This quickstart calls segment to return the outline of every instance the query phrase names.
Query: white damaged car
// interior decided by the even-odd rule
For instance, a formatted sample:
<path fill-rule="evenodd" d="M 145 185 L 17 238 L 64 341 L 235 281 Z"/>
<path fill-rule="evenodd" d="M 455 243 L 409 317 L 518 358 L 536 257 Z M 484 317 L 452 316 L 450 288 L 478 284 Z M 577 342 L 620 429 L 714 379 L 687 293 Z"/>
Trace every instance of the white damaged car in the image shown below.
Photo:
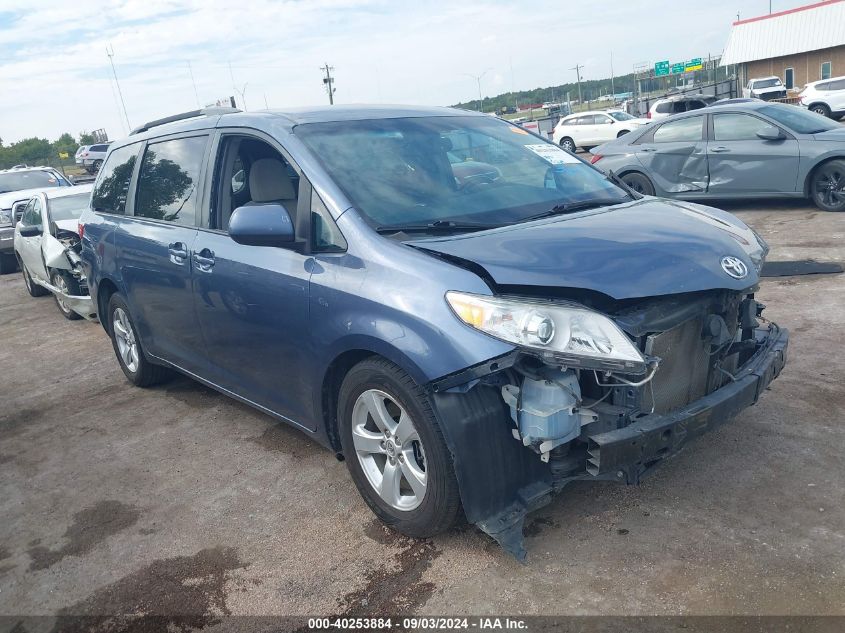
<path fill-rule="evenodd" d="M 89 202 L 92 184 L 51 189 L 37 193 L 27 202 L 20 220 L 14 229 L 14 252 L 23 275 L 27 290 L 31 296 L 36 297 L 52 293 L 63 316 L 72 320 L 82 318 L 96 319 L 96 309 L 89 295 L 87 281 L 82 269 L 79 256 L 80 242 L 78 219 Z"/>

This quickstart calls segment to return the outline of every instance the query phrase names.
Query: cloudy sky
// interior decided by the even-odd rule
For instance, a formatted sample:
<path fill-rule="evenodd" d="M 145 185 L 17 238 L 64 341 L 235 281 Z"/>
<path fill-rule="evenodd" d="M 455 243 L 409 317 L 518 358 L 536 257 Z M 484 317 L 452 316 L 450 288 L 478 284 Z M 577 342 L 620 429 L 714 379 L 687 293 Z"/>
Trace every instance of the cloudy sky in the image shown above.
<path fill-rule="evenodd" d="M 112 139 L 125 135 L 127 130 L 105 49 L 110 46 L 131 125 L 210 103 L 243 90 L 247 109 L 326 103 L 320 68 L 327 62 L 335 68 L 337 102 L 448 104 L 477 97 L 476 81 L 468 76 L 487 72 L 482 83 L 484 95 L 574 81 L 574 64 L 583 64 L 583 78 L 609 77 L 612 50 L 616 74 L 630 72 L 634 64 L 664 59 L 677 60 L 720 53 L 737 12 L 744 18 L 768 12 L 768 0 L 627 0 L 612 2 L 545 0 L 520 1 L 466 0 L 456 2 L 385 0 L 159 0 L 100 1 L 0 0 L 0 137 L 6 143 L 32 136 L 54 138 L 62 133 L 105 128 Z M 810 0 L 773 0 L 775 11 L 805 4 Z"/>

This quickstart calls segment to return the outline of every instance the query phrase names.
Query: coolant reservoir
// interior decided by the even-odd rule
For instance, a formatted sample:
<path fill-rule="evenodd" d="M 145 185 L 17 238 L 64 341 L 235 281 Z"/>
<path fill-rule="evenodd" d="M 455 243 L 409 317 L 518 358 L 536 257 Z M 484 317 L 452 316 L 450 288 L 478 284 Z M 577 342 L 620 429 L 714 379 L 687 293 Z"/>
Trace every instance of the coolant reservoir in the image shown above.
<path fill-rule="evenodd" d="M 523 378 L 521 389 L 510 384 L 502 388 L 503 398 L 510 408 L 511 416 L 517 424 L 523 443 L 527 446 L 532 446 L 542 453 L 546 453 L 555 447 L 570 441 L 579 436 L 581 423 L 580 416 L 575 410 L 581 397 L 580 388 L 574 371 L 549 368 L 543 372 L 541 379 Z"/>

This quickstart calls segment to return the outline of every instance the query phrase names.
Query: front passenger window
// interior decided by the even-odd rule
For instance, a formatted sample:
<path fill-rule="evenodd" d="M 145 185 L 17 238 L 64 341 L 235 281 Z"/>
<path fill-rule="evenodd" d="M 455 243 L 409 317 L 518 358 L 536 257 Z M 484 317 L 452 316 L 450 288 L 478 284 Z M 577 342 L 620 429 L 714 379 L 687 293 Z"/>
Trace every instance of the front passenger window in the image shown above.
<path fill-rule="evenodd" d="M 316 192 L 312 192 L 311 213 L 312 251 L 317 252 L 341 252 L 347 250 L 347 243 L 324 203 Z"/>
<path fill-rule="evenodd" d="M 771 127 L 771 125 L 765 121 L 756 117 L 747 114 L 729 113 L 724 114 L 717 114 L 713 116 L 714 140 L 719 141 L 761 140 L 757 136 L 757 132 L 763 129 Z"/>
<path fill-rule="evenodd" d="M 156 143 L 150 143 L 146 148 L 139 172 L 135 204 L 135 216 L 167 221 L 194 227 L 197 208 L 198 189 L 200 182 L 200 169 L 205 151 L 207 136 L 174 139 Z"/>

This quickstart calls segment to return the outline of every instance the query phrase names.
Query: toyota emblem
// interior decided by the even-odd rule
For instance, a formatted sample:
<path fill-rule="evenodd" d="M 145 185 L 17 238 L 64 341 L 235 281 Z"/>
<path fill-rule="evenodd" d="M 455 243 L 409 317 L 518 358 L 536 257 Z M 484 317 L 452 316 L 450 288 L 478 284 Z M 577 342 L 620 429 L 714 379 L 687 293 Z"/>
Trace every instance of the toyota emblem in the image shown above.
<path fill-rule="evenodd" d="M 721 266 L 725 273 L 726 273 L 733 278 L 738 279 L 742 279 L 746 277 L 748 273 L 748 269 L 745 263 L 739 258 L 732 256 L 726 256 L 721 259 Z"/>

